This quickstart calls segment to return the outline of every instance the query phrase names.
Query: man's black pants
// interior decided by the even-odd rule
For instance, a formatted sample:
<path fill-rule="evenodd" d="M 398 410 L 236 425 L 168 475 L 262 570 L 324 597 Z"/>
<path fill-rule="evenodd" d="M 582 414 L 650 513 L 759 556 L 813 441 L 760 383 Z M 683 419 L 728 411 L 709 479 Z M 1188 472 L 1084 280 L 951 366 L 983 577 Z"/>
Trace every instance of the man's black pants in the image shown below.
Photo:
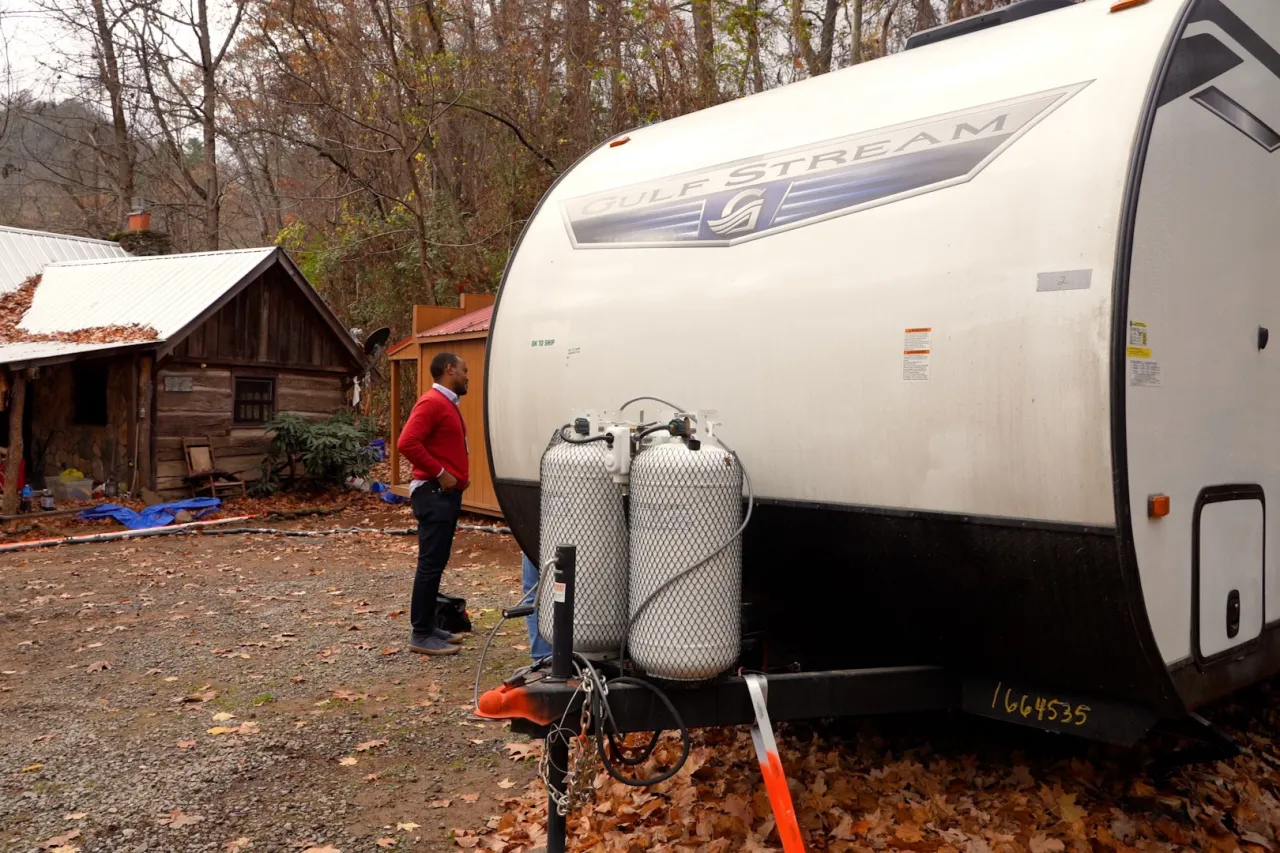
<path fill-rule="evenodd" d="M 411 505 L 418 524 L 419 549 L 416 574 L 413 585 L 410 616 L 414 636 L 428 636 L 434 631 L 437 599 L 443 571 L 449 559 L 456 526 L 460 514 L 462 495 L 461 491 L 441 492 L 439 484 L 432 482 L 423 484 L 414 490 L 411 497 Z"/>

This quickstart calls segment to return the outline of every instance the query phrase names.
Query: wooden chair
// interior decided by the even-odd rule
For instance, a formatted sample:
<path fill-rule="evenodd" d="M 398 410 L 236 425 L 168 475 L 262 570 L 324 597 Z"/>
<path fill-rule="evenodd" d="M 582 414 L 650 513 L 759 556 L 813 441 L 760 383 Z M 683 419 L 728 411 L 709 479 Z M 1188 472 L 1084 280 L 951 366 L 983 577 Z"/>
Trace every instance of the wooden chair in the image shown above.
<path fill-rule="evenodd" d="M 184 454 L 188 472 L 186 479 L 194 497 L 206 493 L 213 498 L 225 495 L 247 496 L 246 484 L 234 473 L 218 470 L 211 440 L 208 436 L 201 438 L 183 438 Z"/>

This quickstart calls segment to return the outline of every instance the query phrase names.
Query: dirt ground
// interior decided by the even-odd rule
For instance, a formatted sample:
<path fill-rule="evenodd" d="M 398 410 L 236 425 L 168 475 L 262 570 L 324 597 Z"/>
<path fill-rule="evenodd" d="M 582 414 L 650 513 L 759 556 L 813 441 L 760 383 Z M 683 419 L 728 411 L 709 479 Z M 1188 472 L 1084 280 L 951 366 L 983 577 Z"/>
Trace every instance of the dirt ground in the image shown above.
<path fill-rule="evenodd" d="M 214 850 L 293 851 L 328 845 L 340 850 L 456 850 L 451 829 L 481 827 L 500 810 L 499 799 L 522 791 L 533 775 L 532 759 L 513 760 L 503 745 L 514 740 L 504 725 L 474 719 L 471 698 L 481 638 L 474 634 L 457 657 L 427 658 L 408 653 L 408 603 L 417 540 L 410 536 L 349 535 L 320 537 L 175 535 L 0 555 L 0 852 L 51 849 L 161 853 Z M 510 536 L 460 531 L 443 589 L 465 598 L 477 632 L 488 630 L 520 593 L 520 553 Z M 283 527 L 408 527 L 409 510 L 366 499 L 336 514 L 268 523 Z M 489 678 L 493 683 L 528 659 L 524 624 L 505 625 L 488 657 Z M 42 533 L 82 534 L 120 528 L 108 522 L 89 525 L 49 520 Z"/>
<path fill-rule="evenodd" d="M 520 593 L 520 553 L 508 535 L 462 531 L 458 536 L 444 590 L 465 597 L 476 631 L 458 657 L 424 658 L 406 652 L 408 600 L 417 539 L 361 533 L 311 538 L 270 535 L 181 535 L 0 554 L 0 853 L 351 853 L 386 850 L 529 852 L 545 837 L 545 799 L 534 779 L 536 745 L 470 713 L 481 637 Z M 1204 711 L 1250 752 L 1157 773 L 1158 762 L 1183 741 L 1168 735 L 1128 751 L 957 715 L 930 715 L 779 728 L 779 742 L 807 850 L 846 853 L 901 850 L 964 853 L 1280 850 L 1280 681 L 1261 684 Z M 759 853 L 781 849 L 746 730 L 695 733 L 693 756 L 678 776 L 652 789 L 628 788 L 597 774 L 594 801 L 569 819 L 574 853 Z M 352 526 L 406 529 L 412 522 L 407 509 L 359 495 L 311 514 L 303 501 L 238 502 L 222 514 L 258 514 L 248 525 L 311 530 Z M 484 679 L 491 686 L 527 660 L 527 635 L 521 623 L 505 625 L 490 654 Z M 43 519 L 13 536 L 40 538 L 120 529 L 112 523 Z M 666 766 L 677 750 L 669 737 L 646 772 Z"/>

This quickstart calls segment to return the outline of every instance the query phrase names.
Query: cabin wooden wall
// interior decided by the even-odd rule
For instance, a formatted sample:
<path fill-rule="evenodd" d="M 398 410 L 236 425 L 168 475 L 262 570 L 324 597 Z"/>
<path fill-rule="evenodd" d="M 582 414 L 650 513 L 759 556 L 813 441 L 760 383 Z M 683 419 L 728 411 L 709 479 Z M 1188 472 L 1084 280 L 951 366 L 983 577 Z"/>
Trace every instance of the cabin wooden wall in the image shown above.
<path fill-rule="evenodd" d="M 349 369 L 351 360 L 335 333 L 291 280 L 283 268 L 277 266 L 269 269 L 175 347 L 171 357 L 176 361 L 249 365 L 280 368 L 302 366 L 310 368 Z"/>
<path fill-rule="evenodd" d="M 212 367 L 205 368 L 165 365 L 157 372 L 155 416 L 156 490 L 167 497 L 187 494 L 183 478 L 188 474 L 181 439 L 209 436 L 219 469 L 239 474 L 246 481 L 261 477 L 260 465 L 270 443 L 263 427 L 236 425 L 233 416 L 233 376 L 275 378 L 276 387 L 275 412 L 294 412 L 316 419 L 326 418 L 346 405 L 346 376 L 336 372 L 288 370 L 271 371 L 258 368 Z M 166 390 L 166 377 L 191 377 L 191 391 Z"/>
<path fill-rule="evenodd" d="M 108 415 L 106 426 L 77 425 L 73 423 L 73 368 L 71 363 L 42 368 L 37 378 L 29 383 L 27 405 L 31 407 L 32 442 L 25 450 L 25 456 L 33 463 L 31 480 L 39 481 L 38 473 L 51 482 L 62 470 L 73 468 L 99 482 L 113 476 L 127 489 L 131 470 L 129 451 L 134 363 L 131 357 L 95 360 L 106 364 L 108 371 L 107 401 Z M 42 461 L 37 456 L 47 441 L 40 472 L 34 467 Z"/>
<path fill-rule="evenodd" d="M 357 368 L 335 329 L 328 324 L 281 266 L 266 271 L 173 348 L 160 365 L 155 378 L 154 441 L 156 490 L 167 498 L 187 494 L 183 480 L 187 473 L 182 438 L 210 438 L 218 468 L 249 480 L 258 479 L 269 441 L 262 426 L 234 423 L 234 376 L 273 378 L 275 382 L 275 413 L 294 412 L 321 420 L 347 405 L 347 387 Z M 190 377 L 190 391 L 165 388 L 168 377 Z"/>

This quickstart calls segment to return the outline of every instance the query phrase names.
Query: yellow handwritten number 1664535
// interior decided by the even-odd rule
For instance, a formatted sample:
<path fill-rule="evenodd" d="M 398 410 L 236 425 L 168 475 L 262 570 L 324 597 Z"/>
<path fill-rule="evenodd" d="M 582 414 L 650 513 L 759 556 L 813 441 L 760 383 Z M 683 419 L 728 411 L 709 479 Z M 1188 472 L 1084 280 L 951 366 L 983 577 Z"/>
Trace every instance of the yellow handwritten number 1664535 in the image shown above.
<path fill-rule="evenodd" d="M 1069 725 L 1081 726 L 1086 723 L 1091 707 L 1084 704 L 1073 704 L 1057 698 L 1023 694 L 1017 699 L 1011 688 L 1006 688 L 1001 696 L 1002 683 L 998 683 L 994 693 L 991 707 L 996 710 L 1001 710 L 1010 715 L 1018 715 L 1025 719 L 1031 719 L 1033 715 L 1037 721 L 1041 721 Z"/>

